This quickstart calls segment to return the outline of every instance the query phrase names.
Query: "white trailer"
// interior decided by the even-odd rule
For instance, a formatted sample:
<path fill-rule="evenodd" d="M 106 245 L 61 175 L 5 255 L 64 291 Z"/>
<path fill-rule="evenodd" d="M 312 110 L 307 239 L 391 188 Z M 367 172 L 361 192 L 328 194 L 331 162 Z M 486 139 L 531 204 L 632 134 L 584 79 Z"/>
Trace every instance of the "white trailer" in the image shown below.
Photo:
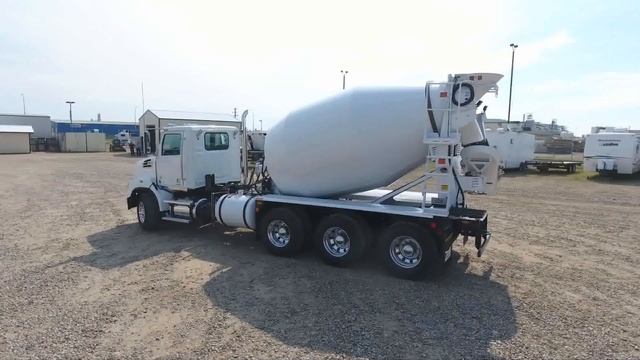
<path fill-rule="evenodd" d="M 451 76 L 445 83 L 427 83 L 423 89 L 383 89 L 353 90 L 292 113 L 270 130 L 265 146 L 265 162 L 256 166 L 253 174 L 241 174 L 240 149 L 247 142 L 238 128 L 223 126 L 178 126 L 165 128 L 157 156 L 140 161 L 130 182 L 127 203 L 129 208 L 136 208 L 139 224 L 146 230 L 156 229 L 162 221 L 203 224 L 215 222 L 231 227 L 252 229 L 269 252 L 283 256 L 292 256 L 300 252 L 307 243 L 313 243 L 324 261 L 331 265 L 348 266 L 366 254 L 367 249 L 374 246 L 381 251 L 391 272 L 402 278 L 418 278 L 448 261 L 454 241 L 460 236 L 474 239 L 478 256 L 482 255 L 491 237 L 488 227 L 486 211 L 466 208 L 465 193 L 495 193 L 498 170 L 498 154 L 488 145 L 475 118 L 476 104 L 485 93 L 496 92 L 500 74 L 476 73 Z M 375 188 L 389 184 L 421 163 L 425 164 L 425 174 L 394 190 Z"/>
<path fill-rule="evenodd" d="M 527 162 L 534 159 L 534 152 L 536 144 L 534 135 L 517 132 L 506 129 L 499 129 L 495 130 L 487 130 L 486 135 L 489 145 L 496 149 L 500 156 L 500 164 L 503 169 L 525 169 Z"/>
<path fill-rule="evenodd" d="M 620 132 L 612 133 L 600 132 L 586 135 L 584 154 L 584 169 L 587 171 L 594 171 L 605 174 L 632 174 L 640 171 L 640 134 L 628 132 Z"/>

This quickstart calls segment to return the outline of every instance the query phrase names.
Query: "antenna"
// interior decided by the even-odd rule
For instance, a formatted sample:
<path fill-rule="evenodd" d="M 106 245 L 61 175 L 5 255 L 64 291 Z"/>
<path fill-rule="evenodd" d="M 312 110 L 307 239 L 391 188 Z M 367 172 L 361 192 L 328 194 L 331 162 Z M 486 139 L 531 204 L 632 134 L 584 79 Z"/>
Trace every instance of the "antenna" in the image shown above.
<path fill-rule="evenodd" d="M 142 109 L 144 113 L 145 108 L 144 91 L 144 84 L 145 83 L 141 82 L 141 87 L 142 103 Z"/>

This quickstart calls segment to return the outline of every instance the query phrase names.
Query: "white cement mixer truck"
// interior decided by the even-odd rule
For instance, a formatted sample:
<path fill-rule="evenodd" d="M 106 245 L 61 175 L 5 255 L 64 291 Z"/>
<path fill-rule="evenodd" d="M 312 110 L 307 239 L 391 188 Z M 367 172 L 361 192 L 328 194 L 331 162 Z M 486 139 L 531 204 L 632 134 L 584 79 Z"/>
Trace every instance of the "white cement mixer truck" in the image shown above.
<path fill-rule="evenodd" d="M 307 244 L 313 244 L 326 263 L 338 266 L 348 266 L 375 249 L 382 253 L 391 272 L 402 278 L 419 278 L 448 261 L 453 243 L 458 237 L 473 239 L 479 257 L 490 240 L 486 211 L 467 208 L 464 193 L 495 193 L 500 159 L 495 150 L 487 145 L 482 123 L 476 120 L 476 109 L 486 93 L 497 93 L 497 83 L 503 75 L 487 73 L 449 75 L 447 82 L 429 82 L 422 88 L 391 88 L 355 89 L 293 112 L 270 129 L 265 145 L 265 159 L 251 173 L 241 162 L 241 149 L 247 149 L 246 138 L 238 128 L 221 126 L 175 126 L 164 129 L 160 148 L 156 156 L 140 161 L 129 185 L 128 208 L 136 208 L 138 221 L 144 230 L 154 230 L 164 221 L 201 224 L 218 223 L 229 227 L 255 229 L 258 238 L 272 254 L 291 257 L 303 250 Z M 421 165 L 425 165 L 423 175 L 393 190 L 385 187 Z"/>

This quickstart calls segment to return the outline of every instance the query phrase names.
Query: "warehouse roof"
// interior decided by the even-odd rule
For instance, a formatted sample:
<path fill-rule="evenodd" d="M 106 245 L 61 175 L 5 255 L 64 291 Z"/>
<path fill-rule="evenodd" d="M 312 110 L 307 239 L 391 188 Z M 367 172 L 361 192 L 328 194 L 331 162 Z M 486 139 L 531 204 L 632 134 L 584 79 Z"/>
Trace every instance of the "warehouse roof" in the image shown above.
<path fill-rule="evenodd" d="M 102 124 L 111 125 L 137 125 L 137 123 L 128 121 L 129 122 L 123 121 L 97 121 L 77 120 L 73 120 L 72 124 L 93 125 L 98 125 Z M 65 123 L 69 124 L 71 122 L 67 119 L 52 119 L 51 121 L 55 123 Z"/>
<path fill-rule="evenodd" d="M 26 114 L 8 113 L 0 113 L 0 116 L 23 117 L 51 117 L 48 115 L 28 114 Z"/>
<path fill-rule="evenodd" d="M 187 120 L 202 121 L 220 121 L 239 122 L 241 121 L 228 114 L 217 113 L 195 112 L 176 111 L 170 110 L 146 110 L 152 113 L 157 117 L 161 119 Z"/>
<path fill-rule="evenodd" d="M 33 133 L 34 131 L 32 126 L 22 125 L 0 125 L 0 133 Z"/>

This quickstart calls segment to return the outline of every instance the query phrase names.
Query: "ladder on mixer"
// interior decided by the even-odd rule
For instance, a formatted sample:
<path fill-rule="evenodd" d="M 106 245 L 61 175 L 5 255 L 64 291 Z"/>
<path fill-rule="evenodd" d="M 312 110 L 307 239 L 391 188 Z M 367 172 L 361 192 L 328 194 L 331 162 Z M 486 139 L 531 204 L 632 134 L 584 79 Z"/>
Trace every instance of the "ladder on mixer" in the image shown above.
<path fill-rule="evenodd" d="M 431 198 L 429 207 L 443 207 L 447 209 L 451 208 L 451 188 L 459 186 L 454 182 L 453 169 L 453 159 L 456 155 L 456 146 L 460 144 L 460 135 L 456 132 L 452 132 L 450 127 L 451 117 L 460 111 L 460 105 L 453 105 L 451 100 L 455 84 L 461 84 L 456 81 L 449 81 L 447 82 L 430 82 L 426 83 L 427 109 L 429 119 L 426 124 L 423 142 L 427 145 L 427 151 L 425 161 L 425 172 L 422 190 L 422 208 L 424 211 L 427 207 L 426 193 L 433 193 L 437 194 L 437 198 Z M 434 84 L 439 91 L 441 91 L 440 86 L 446 85 L 446 96 L 448 100 L 448 107 L 444 108 L 434 108 L 431 103 L 431 88 Z M 434 132 L 433 125 L 430 120 L 434 112 L 443 114 L 443 119 L 441 128 Z M 446 147 L 446 154 L 439 153 Z M 457 197 L 453 201 L 457 201 Z"/>

